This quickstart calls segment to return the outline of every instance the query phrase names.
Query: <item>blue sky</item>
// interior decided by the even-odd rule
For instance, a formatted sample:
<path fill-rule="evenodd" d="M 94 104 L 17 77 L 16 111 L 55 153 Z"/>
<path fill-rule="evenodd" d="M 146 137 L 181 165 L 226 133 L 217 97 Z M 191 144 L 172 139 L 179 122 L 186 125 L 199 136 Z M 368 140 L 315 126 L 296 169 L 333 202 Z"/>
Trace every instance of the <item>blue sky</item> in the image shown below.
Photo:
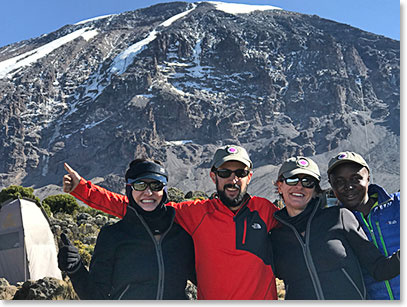
<path fill-rule="evenodd" d="M 79 21 L 99 16 L 133 10 L 164 2 L 173 2 L 168 0 L 36 0 L 3 0 L 0 5 L 0 47 L 26 39 L 33 38 L 56 30 L 67 24 L 72 24 Z M 269 5 L 276 6 L 286 10 L 309 14 L 314 14 L 318 16 L 351 25 L 358 28 L 395 39 L 400 40 L 400 1 L 403 5 L 406 0 L 397 1 L 393 0 L 270 0 L 266 1 L 258 0 L 224 0 L 224 2 Z M 197 1 L 184 1 L 188 3 Z"/>

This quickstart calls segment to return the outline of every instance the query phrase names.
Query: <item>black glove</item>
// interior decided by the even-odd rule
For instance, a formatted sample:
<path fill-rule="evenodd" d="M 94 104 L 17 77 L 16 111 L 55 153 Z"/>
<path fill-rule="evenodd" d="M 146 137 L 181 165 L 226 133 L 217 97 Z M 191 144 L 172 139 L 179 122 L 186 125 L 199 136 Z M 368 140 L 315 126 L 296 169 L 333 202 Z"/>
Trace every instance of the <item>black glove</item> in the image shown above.
<path fill-rule="evenodd" d="M 72 244 L 65 233 L 61 233 L 61 241 L 64 245 L 59 249 L 58 256 L 58 266 L 61 271 L 65 271 L 69 273 L 70 272 L 75 271 L 81 262 L 81 260 L 78 249 L 74 246 Z"/>

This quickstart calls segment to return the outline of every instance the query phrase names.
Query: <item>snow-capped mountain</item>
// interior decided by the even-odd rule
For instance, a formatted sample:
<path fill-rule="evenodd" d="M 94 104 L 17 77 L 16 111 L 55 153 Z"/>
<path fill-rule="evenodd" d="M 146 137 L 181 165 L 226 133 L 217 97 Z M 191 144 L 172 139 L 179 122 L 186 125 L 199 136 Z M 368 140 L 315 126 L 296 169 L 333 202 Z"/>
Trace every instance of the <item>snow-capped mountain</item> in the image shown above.
<path fill-rule="evenodd" d="M 374 180 L 392 190 L 399 190 L 400 96 L 400 42 L 318 17 L 291 12 L 272 6 L 257 6 L 211 2 L 171 2 L 119 14 L 104 16 L 69 25 L 49 34 L 0 48 L 0 135 L 0 188 L 14 183 L 39 188 L 51 184 L 60 185 L 65 161 L 71 164 L 82 175 L 118 190 L 127 165 L 135 156 L 146 155 L 162 160 L 170 172 L 170 184 L 184 190 L 202 190 L 210 193 L 214 188 L 208 177 L 210 159 L 218 146 L 229 143 L 237 143 L 247 148 L 254 161 L 255 174 L 249 191 L 257 195 L 273 197 L 272 181 L 281 162 L 291 155 L 313 156 L 325 173 L 329 157 L 342 150 L 354 150 L 364 155 L 372 167 Z"/>

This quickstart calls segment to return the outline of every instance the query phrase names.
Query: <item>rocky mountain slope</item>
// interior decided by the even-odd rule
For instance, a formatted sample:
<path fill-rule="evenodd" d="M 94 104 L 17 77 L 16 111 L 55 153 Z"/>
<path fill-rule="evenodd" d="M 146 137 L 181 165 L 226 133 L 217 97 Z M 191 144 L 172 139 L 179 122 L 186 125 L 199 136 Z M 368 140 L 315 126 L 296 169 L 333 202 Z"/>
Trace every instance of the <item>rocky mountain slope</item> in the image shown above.
<path fill-rule="evenodd" d="M 83 176 L 117 191 L 122 190 L 122 178 L 129 161 L 138 156 L 145 154 L 164 161 L 170 173 L 170 184 L 184 191 L 201 190 L 209 193 L 215 189 L 208 176 L 210 160 L 217 147 L 229 143 L 240 144 L 247 148 L 254 162 L 255 174 L 249 192 L 273 199 L 272 181 L 281 162 L 287 157 L 300 154 L 314 157 L 325 174 L 328 159 L 340 150 L 354 150 L 365 156 L 373 169 L 373 180 L 392 190 L 400 189 L 400 85 L 400 42 L 315 16 L 296 13 L 272 7 L 245 6 L 243 12 L 236 13 L 238 7 L 214 2 L 171 2 L 66 26 L 46 35 L 0 48 L 0 187 L 16 184 L 33 187 L 44 193 L 51 193 L 64 175 L 63 162 L 67 162 Z"/>

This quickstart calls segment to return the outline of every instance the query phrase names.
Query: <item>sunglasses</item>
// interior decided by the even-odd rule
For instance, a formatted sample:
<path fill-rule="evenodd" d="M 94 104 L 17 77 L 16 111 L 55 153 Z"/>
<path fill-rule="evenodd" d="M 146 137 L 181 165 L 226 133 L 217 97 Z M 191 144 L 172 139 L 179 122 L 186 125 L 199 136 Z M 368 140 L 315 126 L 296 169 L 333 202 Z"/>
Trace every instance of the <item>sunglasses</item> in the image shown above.
<path fill-rule="evenodd" d="M 157 181 L 149 182 L 145 182 L 139 181 L 141 182 L 135 182 L 127 184 L 128 185 L 130 185 L 133 190 L 138 191 L 144 191 L 148 188 L 147 187 L 152 191 L 157 192 L 162 190 L 165 186 L 165 184 L 161 182 Z"/>
<path fill-rule="evenodd" d="M 243 178 L 249 175 L 250 171 L 251 170 L 243 169 L 238 169 L 233 171 L 228 169 L 219 169 L 214 171 L 219 177 L 224 178 L 229 178 L 232 174 L 233 173 L 239 178 Z"/>
<path fill-rule="evenodd" d="M 291 177 L 289 178 L 284 178 L 280 181 L 284 181 L 287 185 L 291 186 L 295 186 L 299 183 L 297 182 L 301 182 L 301 184 L 304 188 L 308 188 L 310 189 L 315 187 L 316 185 L 316 180 L 310 177 L 305 177 L 301 178 L 297 177 Z"/>

